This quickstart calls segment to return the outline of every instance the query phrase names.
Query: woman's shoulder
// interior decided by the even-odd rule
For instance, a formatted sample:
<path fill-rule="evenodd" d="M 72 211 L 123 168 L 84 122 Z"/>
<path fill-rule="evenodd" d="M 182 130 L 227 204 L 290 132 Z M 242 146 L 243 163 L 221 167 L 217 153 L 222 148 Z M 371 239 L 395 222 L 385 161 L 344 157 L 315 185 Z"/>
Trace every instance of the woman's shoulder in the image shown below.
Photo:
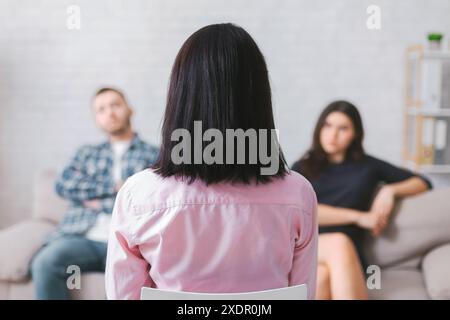
<path fill-rule="evenodd" d="M 302 187 L 306 187 L 307 188 L 311 186 L 310 182 L 301 174 L 299 172 L 292 169 L 291 169 L 285 177 L 285 180 L 287 184 L 290 184 Z"/>
<path fill-rule="evenodd" d="M 282 190 L 292 196 L 293 199 L 303 199 L 306 197 L 315 199 L 315 193 L 313 188 L 310 182 L 302 175 L 296 171 L 290 170 L 287 174 L 282 181 L 283 186 Z"/>
<path fill-rule="evenodd" d="M 388 164 L 388 162 L 377 157 L 373 156 L 369 154 L 364 154 L 363 159 L 362 157 L 363 162 L 369 165 L 377 167 L 381 165 Z"/>
<path fill-rule="evenodd" d="M 141 194 L 146 192 L 150 192 L 159 185 L 163 183 L 162 178 L 150 168 L 148 168 L 134 174 L 127 179 L 122 188 L 128 193 L 137 194 Z"/>
<path fill-rule="evenodd" d="M 283 189 L 290 202 L 299 207 L 302 208 L 302 212 L 312 213 L 316 210 L 317 202 L 317 198 L 316 194 L 312 185 L 304 176 L 297 172 L 290 170 L 286 176 L 284 180 L 285 186 Z"/>
<path fill-rule="evenodd" d="M 134 212 L 138 214 L 142 212 L 147 212 L 166 207 L 167 200 L 173 198 L 173 194 L 179 194 L 180 185 L 176 183 L 175 178 L 171 177 L 165 178 L 155 172 L 154 169 L 148 168 L 134 174 L 127 179 L 120 192 L 129 199 L 134 208 Z"/>
<path fill-rule="evenodd" d="M 380 159 L 376 157 L 369 154 L 364 154 L 362 159 L 365 161 L 372 162 L 377 162 L 381 161 Z"/>
<path fill-rule="evenodd" d="M 143 180 L 147 180 L 151 179 L 152 180 L 157 178 L 158 176 L 154 171 L 154 170 L 150 168 L 147 168 L 143 170 L 135 173 L 129 177 L 128 176 L 127 182 L 130 186 L 131 185 L 142 182 Z"/>

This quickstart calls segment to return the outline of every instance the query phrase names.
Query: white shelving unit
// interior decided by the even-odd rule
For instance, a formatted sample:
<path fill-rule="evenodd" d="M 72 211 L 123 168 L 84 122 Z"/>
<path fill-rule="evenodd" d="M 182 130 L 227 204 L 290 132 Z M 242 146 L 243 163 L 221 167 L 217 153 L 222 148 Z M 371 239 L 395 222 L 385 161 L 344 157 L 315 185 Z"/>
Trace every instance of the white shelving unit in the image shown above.
<path fill-rule="evenodd" d="M 430 108 L 423 108 L 411 107 L 406 110 L 407 115 L 413 116 L 417 116 L 422 115 L 422 116 L 439 117 L 450 117 L 450 108 L 446 109 L 438 110 Z"/>
<path fill-rule="evenodd" d="M 406 73 L 405 77 L 406 83 L 404 118 L 404 148 L 403 154 L 404 164 L 411 169 L 419 172 L 431 174 L 450 174 L 450 79 L 449 75 L 450 69 L 450 52 L 428 52 L 419 44 L 408 48 L 406 54 Z M 436 91 L 441 95 L 437 98 L 438 103 L 431 106 L 427 102 L 426 89 L 424 89 L 427 85 L 436 87 L 436 83 L 442 83 L 442 88 Z M 443 69 L 438 73 L 442 78 L 434 79 L 429 69 L 430 65 L 434 68 L 440 65 Z M 439 122 L 439 130 L 434 126 Z"/>

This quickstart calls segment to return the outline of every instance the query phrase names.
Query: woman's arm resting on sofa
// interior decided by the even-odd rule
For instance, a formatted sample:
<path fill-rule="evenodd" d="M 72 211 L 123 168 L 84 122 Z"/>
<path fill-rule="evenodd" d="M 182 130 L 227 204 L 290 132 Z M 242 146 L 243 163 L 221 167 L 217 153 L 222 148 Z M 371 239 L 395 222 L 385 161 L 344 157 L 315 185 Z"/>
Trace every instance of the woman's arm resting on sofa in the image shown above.
<path fill-rule="evenodd" d="M 429 190 L 430 184 L 423 179 L 417 176 L 414 176 L 403 181 L 384 185 L 380 190 L 374 200 L 371 209 L 371 211 L 380 217 L 381 223 L 374 229 L 373 234 L 376 235 L 380 234 L 387 225 L 395 204 L 395 199 L 398 198 L 415 195 Z"/>
<path fill-rule="evenodd" d="M 401 182 L 394 183 L 386 185 L 384 188 L 388 188 L 392 190 L 393 194 L 396 198 L 398 197 L 402 197 L 415 195 L 426 191 L 430 188 L 428 183 L 423 180 L 422 178 L 415 176 Z"/>

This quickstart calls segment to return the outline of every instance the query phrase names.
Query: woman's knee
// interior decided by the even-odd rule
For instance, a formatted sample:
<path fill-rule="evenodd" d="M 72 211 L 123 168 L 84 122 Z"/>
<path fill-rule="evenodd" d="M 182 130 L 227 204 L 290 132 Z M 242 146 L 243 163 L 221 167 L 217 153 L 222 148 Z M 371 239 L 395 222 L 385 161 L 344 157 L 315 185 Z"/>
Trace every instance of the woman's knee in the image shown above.
<path fill-rule="evenodd" d="M 320 246 L 320 239 L 319 242 L 319 252 L 320 258 L 325 262 L 329 263 L 331 260 L 340 259 L 352 259 L 357 256 L 356 249 L 352 241 L 346 234 L 342 233 L 331 233 L 324 235 L 322 246 Z"/>
<path fill-rule="evenodd" d="M 340 232 L 335 232 L 337 233 L 333 233 L 329 234 L 329 241 L 332 247 L 336 249 L 353 250 L 354 250 L 354 245 L 351 239 L 345 234 Z"/>
<path fill-rule="evenodd" d="M 327 287 L 329 285 L 330 277 L 330 273 L 328 267 L 324 264 L 320 263 L 318 264 L 317 277 L 317 284 L 319 288 Z"/>
<path fill-rule="evenodd" d="M 318 264 L 317 276 L 316 295 L 316 299 L 321 300 L 326 300 L 331 299 L 331 297 L 330 272 L 328 266 L 322 263 Z"/>

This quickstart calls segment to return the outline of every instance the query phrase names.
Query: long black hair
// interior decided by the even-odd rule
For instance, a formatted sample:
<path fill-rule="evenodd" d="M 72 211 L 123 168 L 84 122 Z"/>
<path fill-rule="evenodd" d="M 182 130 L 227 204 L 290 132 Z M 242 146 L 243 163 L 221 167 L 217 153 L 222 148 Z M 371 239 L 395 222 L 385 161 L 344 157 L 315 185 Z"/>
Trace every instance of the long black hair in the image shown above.
<path fill-rule="evenodd" d="M 365 154 L 363 146 L 364 131 L 361 117 L 357 108 L 351 103 L 347 101 L 339 100 L 331 103 L 323 110 L 318 119 L 314 131 L 312 144 L 310 148 L 293 167 L 292 169 L 299 172 L 310 180 L 317 178 L 323 170 L 325 170 L 330 163 L 327 155 L 320 142 L 320 134 L 328 115 L 334 112 L 340 112 L 349 117 L 353 125 L 355 133 L 353 140 L 347 149 L 346 152 L 344 161 L 357 161 L 363 158 Z"/>
<path fill-rule="evenodd" d="M 261 175 L 260 169 L 267 166 L 258 159 L 257 163 L 233 164 L 207 164 L 175 164 L 171 158 L 171 151 L 178 142 L 170 141 L 173 130 L 182 128 L 188 130 L 193 136 L 194 128 L 194 121 L 201 121 L 203 130 L 218 129 L 225 137 L 227 129 L 268 129 L 267 142 L 270 143 L 274 138 L 270 131 L 275 128 L 271 100 L 271 92 L 265 60 L 257 45 L 250 35 L 241 27 L 228 23 L 210 25 L 202 28 L 190 36 L 185 42 L 178 53 L 172 69 L 167 97 L 167 101 L 162 130 L 162 142 L 159 156 L 153 167 L 158 174 L 164 177 L 175 176 L 186 178 L 190 182 L 200 179 L 208 184 L 224 181 L 250 183 L 251 181 L 264 183 L 285 175 L 288 169 L 282 153 L 279 149 L 279 167 L 275 175 Z M 247 160 L 249 156 L 249 148 L 246 143 L 245 150 Z M 202 150 L 206 147 L 203 143 Z"/>

